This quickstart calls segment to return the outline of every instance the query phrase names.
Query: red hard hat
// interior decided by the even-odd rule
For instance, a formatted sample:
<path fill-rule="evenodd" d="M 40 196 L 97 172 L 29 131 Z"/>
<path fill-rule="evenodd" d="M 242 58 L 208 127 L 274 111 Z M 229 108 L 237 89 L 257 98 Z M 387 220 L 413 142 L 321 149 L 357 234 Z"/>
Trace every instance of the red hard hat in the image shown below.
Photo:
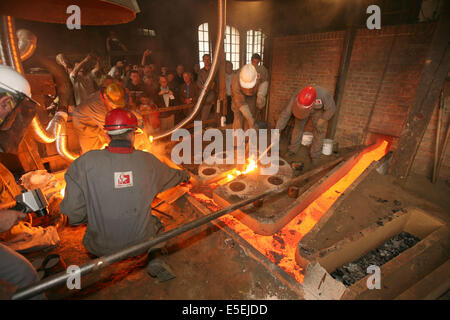
<path fill-rule="evenodd" d="M 115 135 L 123 133 L 132 129 L 136 130 L 138 127 L 138 121 L 135 115 L 131 112 L 127 110 L 121 108 L 117 108 L 110 111 L 106 114 L 104 129 L 107 130 L 109 135 Z"/>
<path fill-rule="evenodd" d="M 316 91 L 314 87 L 310 86 L 303 88 L 297 97 L 297 102 L 299 106 L 301 106 L 308 107 L 312 105 L 316 98 Z"/>

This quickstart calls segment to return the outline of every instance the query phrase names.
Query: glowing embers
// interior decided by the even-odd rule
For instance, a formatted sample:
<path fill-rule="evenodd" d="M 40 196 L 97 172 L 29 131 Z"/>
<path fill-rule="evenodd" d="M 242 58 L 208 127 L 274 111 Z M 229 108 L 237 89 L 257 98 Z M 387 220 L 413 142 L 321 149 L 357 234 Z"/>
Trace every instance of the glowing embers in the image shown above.
<path fill-rule="evenodd" d="M 339 197 L 361 174 L 373 161 L 377 161 L 386 154 L 388 143 L 385 141 L 380 141 L 375 145 L 366 149 L 360 154 L 348 160 L 339 168 L 344 168 L 348 171 L 341 178 L 320 195 L 294 218 L 278 231 L 273 234 L 259 234 L 243 222 L 242 213 L 235 216 L 231 214 L 218 218 L 231 228 L 251 245 L 299 282 L 303 282 L 304 274 L 303 276 L 301 267 L 296 263 L 295 257 L 298 244 L 304 235 L 308 233 Z M 261 209 L 268 208 L 270 205 L 266 199 Z M 273 212 L 277 212 L 277 208 L 273 206 Z"/>
<path fill-rule="evenodd" d="M 275 175 L 261 175 L 259 169 L 250 161 L 244 169 L 241 174 L 216 188 L 213 194 L 214 201 L 222 206 L 227 206 L 234 203 L 260 194 L 272 188 L 280 186 L 287 183 L 293 177 L 293 170 L 284 160 L 280 160 L 278 173 Z M 286 209 L 293 201 L 286 192 L 264 199 L 263 203 L 259 202 L 248 205 L 234 212 L 233 215 L 257 233 L 266 235 L 270 235 L 277 231 L 287 222 L 284 218 Z"/>

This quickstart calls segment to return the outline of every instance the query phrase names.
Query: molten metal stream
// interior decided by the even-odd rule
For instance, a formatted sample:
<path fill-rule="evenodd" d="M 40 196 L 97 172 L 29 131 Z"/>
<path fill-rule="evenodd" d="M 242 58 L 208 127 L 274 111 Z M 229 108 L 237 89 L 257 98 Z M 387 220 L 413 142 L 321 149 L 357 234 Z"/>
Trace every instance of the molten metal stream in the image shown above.
<path fill-rule="evenodd" d="M 295 218 L 276 234 L 269 236 L 265 236 L 257 234 L 230 214 L 224 216 L 219 219 L 236 232 L 250 244 L 294 278 L 300 283 L 304 282 L 300 266 L 296 263 L 295 256 L 298 243 L 315 225 L 339 197 L 363 172 L 373 161 L 378 161 L 388 152 L 388 141 L 379 141 L 374 147 L 370 147 L 360 154 L 355 165 L 347 174 L 321 195 Z"/>

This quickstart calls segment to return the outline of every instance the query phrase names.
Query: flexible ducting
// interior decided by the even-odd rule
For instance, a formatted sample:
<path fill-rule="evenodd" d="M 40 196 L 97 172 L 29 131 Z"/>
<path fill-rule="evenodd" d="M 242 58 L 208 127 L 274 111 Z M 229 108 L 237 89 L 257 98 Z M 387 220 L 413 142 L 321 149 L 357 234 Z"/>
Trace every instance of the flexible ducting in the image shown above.
<path fill-rule="evenodd" d="M 218 32 L 216 40 L 214 55 L 212 64 L 211 69 L 204 85 L 201 91 L 198 99 L 191 114 L 182 121 L 176 125 L 173 129 L 167 131 L 157 136 L 153 136 L 153 140 L 161 139 L 168 136 L 180 128 L 184 126 L 194 119 L 199 112 L 202 105 L 206 97 L 209 88 L 217 70 L 219 63 L 219 52 L 221 48 L 223 41 L 224 31 L 226 23 L 226 0 L 218 0 Z"/>

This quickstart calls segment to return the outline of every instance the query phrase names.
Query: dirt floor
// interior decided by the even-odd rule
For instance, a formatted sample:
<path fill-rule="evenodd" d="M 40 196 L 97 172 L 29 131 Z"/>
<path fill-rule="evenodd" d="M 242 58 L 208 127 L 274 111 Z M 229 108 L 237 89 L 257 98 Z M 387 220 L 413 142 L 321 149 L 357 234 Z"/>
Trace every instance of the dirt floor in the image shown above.
<path fill-rule="evenodd" d="M 174 239 L 170 242 L 168 262 L 178 277 L 165 283 L 160 283 L 146 272 L 147 259 L 145 255 L 118 262 L 102 270 L 82 277 L 82 290 L 68 290 L 64 286 L 47 292 L 49 299 L 302 299 L 297 293 L 287 287 L 275 276 L 256 260 L 248 255 L 246 249 L 242 247 L 226 233 L 211 223 Z M 450 219 L 450 186 L 448 181 L 439 181 L 432 185 L 428 178 L 420 176 L 411 176 L 405 184 L 400 184 L 392 176 L 375 174 L 369 177 L 365 184 L 364 192 L 349 210 L 355 217 L 354 228 L 366 224 L 368 220 L 372 220 L 370 211 L 357 210 L 358 206 L 366 206 L 358 201 L 367 201 L 368 195 L 376 209 L 390 211 L 394 208 L 416 206 L 428 212 L 432 212 L 448 223 Z M 81 243 L 86 226 L 67 227 L 60 232 L 61 242 L 59 246 L 49 252 L 27 255 L 30 260 L 51 253 L 59 253 L 67 265 L 81 265 L 91 259 Z M 174 220 L 154 212 L 166 226 L 167 230 L 192 220 L 199 216 L 184 196 L 173 205 L 162 204 L 158 209 L 172 216 Z M 297 155 L 285 160 L 305 163 L 303 172 L 309 171 L 312 167 L 307 148 L 303 146 Z M 318 165 L 337 155 L 327 157 L 323 156 Z M 280 145 L 280 152 L 282 156 L 286 150 L 286 145 Z M 376 201 L 383 198 L 386 203 Z"/>
<path fill-rule="evenodd" d="M 100 271 L 88 275 L 82 278 L 82 290 L 75 290 L 71 291 L 64 287 L 48 291 L 47 295 L 49 299 L 220 299 L 299 299 L 298 295 L 286 287 L 259 263 L 247 255 L 246 250 L 242 248 L 225 233 L 210 223 L 204 227 L 185 234 L 175 239 L 168 245 L 169 251 L 168 263 L 176 274 L 176 278 L 166 282 L 160 283 L 149 275 L 146 270 L 147 259 L 145 255 L 118 262 Z M 47 253 L 57 253 L 61 255 L 67 265 L 80 265 L 89 261 L 90 257 L 81 243 L 85 226 L 67 227 L 60 233 L 61 243 L 57 248 Z M 168 229 L 194 219 L 196 215 L 189 203 L 184 199 L 179 199 L 174 207 L 164 204 L 157 208 L 162 211 L 170 214 L 177 219 L 173 221 L 163 216 L 159 216 Z M 35 259 L 38 255 L 31 255 L 30 260 Z"/>

